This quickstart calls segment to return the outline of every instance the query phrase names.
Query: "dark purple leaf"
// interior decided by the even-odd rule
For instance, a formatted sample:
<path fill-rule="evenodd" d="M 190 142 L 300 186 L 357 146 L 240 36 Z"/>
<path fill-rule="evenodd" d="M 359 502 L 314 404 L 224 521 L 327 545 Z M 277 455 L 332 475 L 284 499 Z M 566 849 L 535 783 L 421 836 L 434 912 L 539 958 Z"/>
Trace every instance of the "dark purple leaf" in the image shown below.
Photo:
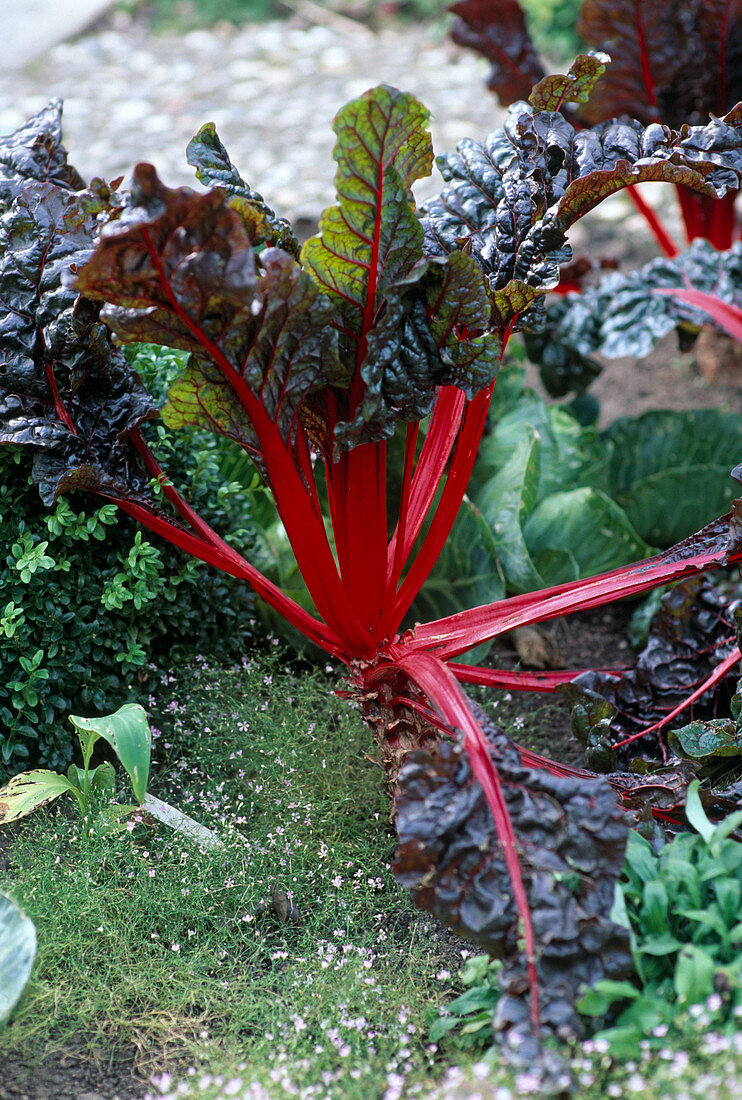
<path fill-rule="evenodd" d="M 26 181 L 49 182 L 67 190 L 75 191 L 82 190 L 86 185 L 75 169 L 68 165 L 66 152 L 61 143 L 62 100 L 54 97 L 44 109 L 30 119 L 21 127 L 9 135 L 0 137 L 0 203 L 8 203 Z"/>
<path fill-rule="evenodd" d="M 2 342 L 0 353 L 0 442 L 27 445 L 36 449 L 33 470 L 47 504 L 68 489 L 85 487 L 116 496 L 126 484 L 137 499 L 149 498 L 148 479 L 128 442 L 128 432 L 157 414 L 154 404 L 119 352 L 111 346 L 105 326 L 98 319 L 98 306 L 80 299 L 68 280 L 91 253 L 97 211 L 107 202 L 105 186 L 77 195 L 53 183 L 26 183 L 0 219 L 0 290 Z"/>
<path fill-rule="evenodd" d="M 595 672 L 586 673 L 558 689 L 566 695 L 572 707 L 572 730 L 586 747 L 587 766 L 602 771 L 614 771 L 616 759 L 626 766 L 633 757 L 656 753 L 659 747 L 658 733 L 652 732 L 621 748 L 613 749 L 617 744 L 664 719 L 709 677 L 722 660 L 732 654 L 736 645 L 734 610 L 710 582 L 695 578 L 679 583 L 664 597 L 650 632 L 650 638 L 635 667 L 619 676 Z M 729 699 L 734 690 L 736 671 L 730 670 L 728 676 L 678 715 L 671 724 L 677 728 L 685 721 L 728 713 Z"/>
<path fill-rule="evenodd" d="M 580 114 L 590 124 L 626 114 L 645 123 L 659 121 L 678 128 L 684 123 L 704 123 L 710 114 L 723 115 L 742 98 L 742 4 L 737 0 L 584 0 L 577 28 L 579 35 L 594 48 L 607 50 L 613 61 Z"/>
<path fill-rule="evenodd" d="M 518 853 L 536 938 L 541 1018 L 544 1027 L 562 1038 L 581 1033 L 574 1002 L 581 989 L 602 977 L 623 978 L 631 971 L 628 934 L 609 919 L 616 884 L 622 868 L 629 825 L 607 780 L 560 777 L 523 765 L 517 747 L 480 712 L 518 843 Z M 508 872 L 488 806 L 462 746 L 443 740 L 432 749 L 411 753 L 400 772 L 396 822 L 399 841 L 394 867 L 396 878 L 411 891 L 414 901 L 460 934 L 505 960 L 495 1026 L 529 1038 L 526 965 L 519 938 L 519 923 Z"/>
<path fill-rule="evenodd" d="M 523 10 L 517 0 L 460 0 L 449 8 L 455 16 L 451 31 L 452 38 L 458 44 L 482 54 L 492 65 L 486 84 L 497 96 L 506 107 L 517 100 L 527 99 L 533 87 L 545 74 L 527 29 Z"/>

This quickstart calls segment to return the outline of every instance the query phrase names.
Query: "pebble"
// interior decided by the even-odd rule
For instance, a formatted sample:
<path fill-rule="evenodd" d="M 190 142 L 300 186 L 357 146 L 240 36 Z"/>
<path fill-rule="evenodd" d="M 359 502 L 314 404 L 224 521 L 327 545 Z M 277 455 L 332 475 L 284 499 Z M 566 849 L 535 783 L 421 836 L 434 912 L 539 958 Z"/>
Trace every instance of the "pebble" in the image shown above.
<path fill-rule="evenodd" d="M 60 45 L 19 72 L 0 74 L 0 134 L 12 131 L 56 95 L 65 99 L 64 138 L 72 162 L 85 178 L 126 176 L 138 160 L 153 162 L 167 186 L 195 185 L 195 176 L 184 156 L 187 143 L 204 122 L 212 121 L 240 173 L 281 215 L 313 222 L 334 199 L 333 116 L 344 103 L 380 82 L 389 83 L 417 96 L 432 112 L 431 129 L 436 152 L 452 151 L 463 136 L 480 139 L 502 122 L 503 113 L 494 96 L 484 88 L 487 62 L 445 40 L 442 30 L 419 24 L 389 24 L 375 34 L 360 26 L 357 34 L 340 27 L 301 25 L 293 21 L 250 24 L 237 28 L 225 24 L 183 34 L 154 32 L 140 21 L 116 12 L 101 29 Z M 440 189 L 438 173 L 415 187 L 418 202 Z"/>

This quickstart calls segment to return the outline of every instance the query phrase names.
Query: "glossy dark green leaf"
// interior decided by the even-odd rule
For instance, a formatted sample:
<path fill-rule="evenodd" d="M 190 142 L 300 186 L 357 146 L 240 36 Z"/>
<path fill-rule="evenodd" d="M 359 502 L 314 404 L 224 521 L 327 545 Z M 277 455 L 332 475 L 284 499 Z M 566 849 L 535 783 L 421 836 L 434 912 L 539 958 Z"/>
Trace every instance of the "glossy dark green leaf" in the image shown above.
<path fill-rule="evenodd" d="M 526 336 L 529 357 L 540 365 L 544 383 L 552 394 L 557 395 L 584 388 L 601 369 L 593 357 L 598 354 L 611 358 L 627 356 L 642 358 L 647 356 L 660 338 L 675 330 L 684 337 L 691 337 L 709 320 L 705 313 L 663 290 L 689 287 L 708 293 L 731 305 L 742 305 L 742 245 L 736 241 L 729 250 L 720 252 L 707 241 L 699 238 L 675 258 L 661 257 L 629 273 L 611 272 L 603 275 L 598 283 L 550 302 L 544 328 Z"/>
<path fill-rule="evenodd" d="M 742 130 L 736 115 L 677 132 L 655 125 L 644 128 L 639 122 L 604 122 L 589 130 L 576 131 L 561 114 L 535 111 L 523 103 L 512 106 L 505 127 L 491 135 L 482 145 L 469 141 L 460 144 L 457 155 L 438 159 L 445 178 L 451 181 L 441 194 L 425 205 L 425 248 L 430 255 L 446 253 L 465 246 L 480 263 L 489 279 L 493 302 L 492 327 L 512 328 L 540 297 L 559 283 L 559 267 L 572 255 L 565 239 L 571 225 L 605 198 L 627 186 L 647 180 L 682 184 L 712 198 L 738 186 L 742 169 Z M 539 322 L 539 311 L 527 321 L 533 327 Z"/>
<path fill-rule="evenodd" d="M 66 151 L 62 145 L 62 100 L 54 97 L 48 105 L 10 135 L 0 137 L 0 203 L 8 203 L 28 181 L 51 183 L 66 190 L 78 191 L 86 186 L 77 171 L 68 164 Z"/>
<path fill-rule="evenodd" d="M 27 445 L 35 450 L 34 476 L 47 503 L 71 488 L 90 488 L 116 496 L 126 483 L 133 497 L 148 498 L 148 480 L 128 443 L 126 433 L 157 414 L 152 400 L 119 351 L 112 346 L 94 303 L 79 299 L 69 283 L 78 267 L 90 257 L 97 214 L 104 197 L 101 191 L 75 194 L 53 183 L 28 182 L 0 218 L 0 334 L 0 442 Z"/>

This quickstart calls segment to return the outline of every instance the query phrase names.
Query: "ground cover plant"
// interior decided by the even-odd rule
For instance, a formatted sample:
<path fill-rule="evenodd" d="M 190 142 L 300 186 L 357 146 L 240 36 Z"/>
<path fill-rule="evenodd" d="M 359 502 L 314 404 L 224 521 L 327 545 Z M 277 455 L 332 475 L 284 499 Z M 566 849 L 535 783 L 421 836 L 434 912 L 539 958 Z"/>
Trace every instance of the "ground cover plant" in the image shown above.
<path fill-rule="evenodd" d="M 628 823 L 615 798 L 638 801 L 639 780 L 576 771 L 519 748 L 469 702 L 460 683 L 552 691 L 575 673 L 533 675 L 462 664 L 455 658 L 511 629 L 600 604 L 740 560 L 738 506 L 677 546 L 631 566 L 462 611 L 404 631 L 402 622 L 440 553 L 462 504 L 504 347 L 526 311 L 537 316 L 568 255 L 567 229 L 606 196 L 640 180 L 682 182 L 708 196 L 738 185 L 742 162 L 739 113 L 678 132 L 631 122 L 576 131 L 557 109 L 573 94 L 582 98 L 604 67 L 599 58 L 582 57 L 567 77 L 548 78 L 482 146 L 470 141 L 440 163 L 449 186 L 418 217 L 409 189 L 433 165 L 426 110 L 415 98 L 382 85 L 344 107 L 335 118 L 338 204 L 324 213 L 318 234 L 300 249 L 291 230 L 238 175 L 211 124 L 203 127 L 188 149 L 206 193 L 166 189 L 150 166 L 138 165 L 129 198 L 98 180 L 86 189 L 59 144 L 59 108 L 52 105 L 0 146 L 2 290 L 9 311 L 2 362 L 1 441 L 33 450 L 33 473 L 46 503 L 71 490 L 93 491 L 195 557 L 248 582 L 271 607 L 348 671 L 347 695 L 371 726 L 397 810 L 396 874 L 422 906 L 502 958 L 500 1023 L 511 1057 L 537 1060 L 542 1032 L 580 1030 L 574 998 L 583 984 L 624 975 L 631 962 L 626 931 L 606 917 L 624 856 Z M 109 334 L 123 342 L 158 343 L 192 353 L 170 390 L 161 415 L 170 427 L 205 426 L 231 440 L 253 459 L 271 493 L 315 607 L 303 609 L 222 539 L 175 488 L 148 443 L 157 406 Z M 686 667 L 685 697 L 691 702 L 726 679 L 740 655 L 723 614 L 718 664 L 698 688 L 695 667 Z M 403 445 L 398 512 L 388 512 L 387 457 L 397 436 Z M 688 769 L 664 782 L 663 816 L 682 806 Z"/>
<path fill-rule="evenodd" d="M 128 1087 L 141 1098 L 150 1074 L 169 1074 L 195 1086 L 209 1073 L 212 1083 L 203 1095 L 218 1095 L 235 1076 L 261 1085 L 260 1095 L 282 1096 L 284 1083 L 325 1096 L 381 1098 L 396 1078 L 422 1081 L 430 1072 L 433 1052 L 427 1038 L 427 1005 L 444 997 L 466 945 L 448 947 L 422 933 L 423 920 L 394 881 L 390 868 L 393 834 L 369 734 L 356 712 L 336 705 L 327 673 L 315 669 L 296 675 L 278 646 L 225 669 L 202 661 L 177 669 L 147 707 L 154 728 L 152 789 L 216 832 L 225 847 L 206 851 L 148 817 L 115 834 L 103 827 L 87 832 L 62 804 L 29 817 L 14 833 L 4 880 L 38 926 L 39 956 L 29 985 L 9 1027 L 0 1032 L 0 1056 L 6 1071 L 20 1052 L 38 1057 L 60 1047 L 107 1060 L 133 1048 L 141 1078 Z"/>
<path fill-rule="evenodd" d="M 481 1029 L 477 1046 L 458 1040 L 456 1030 L 436 1039 L 429 1033 L 459 987 L 458 970 L 473 948 L 434 933 L 394 880 L 390 866 L 394 837 L 368 731 L 353 709 L 338 709 L 332 697 L 334 677 L 322 671 L 296 675 L 277 646 L 274 655 L 256 654 L 228 669 L 201 662 L 177 670 L 147 706 L 155 731 L 152 789 L 178 804 L 220 835 L 226 848 L 204 850 L 146 818 L 130 831 L 86 833 L 61 804 L 27 820 L 13 836 L 3 881 L 39 927 L 39 956 L 28 987 L 0 1041 L 6 1086 L 28 1091 L 17 1062 L 27 1060 L 30 1074 L 63 1090 L 51 1052 L 62 1048 L 92 1065 L 89 1088 L 101 1087 L 95 1059 L 118 1068 L 118 1095 L 240 1097 L 276 1100 L 297 1094 L 335 1100 L 403 1095 L 445 1100 L 501 1091 L 499 1100 L 534 1092 L 528 1074 L 513 1075 L 491 1051 L 492 1033 Z M 613 1060 L 602 1039 L 577 1043 L 571 1055 L 581 1095 L 590 1100 L 623 1093 L 659 1097 L 703 1089 L 707 1097 L 733 1100 L 742 1058 L 740 1046 L 705 1005 L 661 1036 L 648 1035 L 630 1057 Z M 131 1079 L 126 1051 L 135 1051 L 137 1078 Z M 279 915 L 284 898 L 296 912 L 284 922 Z"/>

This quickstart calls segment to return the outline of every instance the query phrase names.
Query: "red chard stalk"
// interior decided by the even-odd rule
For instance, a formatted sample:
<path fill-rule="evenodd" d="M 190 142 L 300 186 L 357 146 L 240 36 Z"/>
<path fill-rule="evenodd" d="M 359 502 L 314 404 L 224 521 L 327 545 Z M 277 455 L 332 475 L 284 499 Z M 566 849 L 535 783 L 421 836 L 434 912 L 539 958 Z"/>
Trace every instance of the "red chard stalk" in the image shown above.
<path fill-rule="evenodd" d="M 575 1000 L 583 983 L 628 973 L 628 936 L 607 917 L 630 825 L 617 803 L 634 797 L 629 783 L 562 766 L 521 749 L 488 723 L 460 685 L 470 682 L 551 692 L 577 673 L 532 674 L 477 668 L 453 659 L 505 631 L 632 595 L 742 559 L 739 506 L 691 538 L 654 558 L 598 576 L 499 600 L 404 630 L 405 617 L 437 561 L 462 506 L 505 344 L 525 316 L 536 317 L 570 253 L 566 235 L 572 223 L 608 196 L 643 179 L 679 183 L 712 197 L 740 184 L 742 133 L 736 116 L 676 131 L 639 122 L 605 123 L 577 131 L 559 110 L 568 98 L 584 99 L 604 67 L 601 58 L 584 57 L 566 77 L 547 78 L 482 145 L 469 140 L 439 162 L 447 186 L 419 215 L 411 187 L 433 168 L 427 111 L 414 97 L 381 85 L 344 107 L 334 119 L 337 203 L 322 215 L 319 232 L 300 249 L 290 229 L 240 177 L 210 124 L 193 139 L 187 154 L 207 192 L 168 189 L 146 163 L 135 168 L 131 190 L 123 199 L 99 181 L 86 190 L 60 147 L 59 106 L 53 105 L 0 144 L 0 289 L 5 315 L 0 360 L 0 442 L 29 447 L 44 501 L 78 488 L 103 496 L 181 549 L 246 582 L 296 629 L 347 667 L 350 689 L 372 730 L 396 805 L 399 836 L 398 874 L 420 904 L 505 959 L 500 1026 L 527 1057 L 537 1057 L 541 1032 L 580 1033 Z M 147 423 L 160 414 L 170 429 L 193 425 L 219 433 L 251 457 L 272 495 L 315 608 L 307 612 L 236 552 L 194 512 L 149 451 Z M 183 349 L 190 357 L 159 411 L 118 347 L 132 341 Z M 391 491 L 389 458 L 395 433 L 405 440 L 397 494 Z M 727 677 L 729 646 L 717 651 Z"/>

